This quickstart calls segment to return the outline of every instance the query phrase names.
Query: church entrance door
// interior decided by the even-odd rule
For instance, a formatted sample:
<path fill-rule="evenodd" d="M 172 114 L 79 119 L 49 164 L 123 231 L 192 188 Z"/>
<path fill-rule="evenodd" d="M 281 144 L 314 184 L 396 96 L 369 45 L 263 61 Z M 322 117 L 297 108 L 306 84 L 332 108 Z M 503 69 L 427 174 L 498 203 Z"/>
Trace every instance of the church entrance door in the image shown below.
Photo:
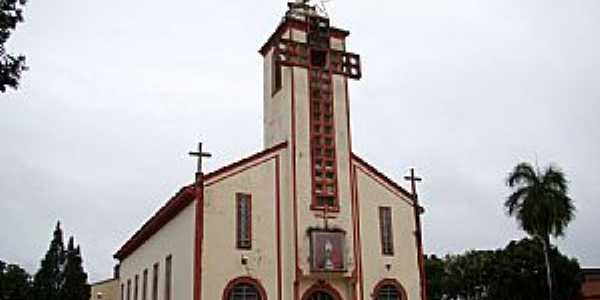
<path fill-rule="evenodd" d="M 328 293 L 324 291 L 318 291 L 316 292 L 315 292 L 308 297 L 307 300 L 334 300 L 335 298 L 331 295 Z"/>

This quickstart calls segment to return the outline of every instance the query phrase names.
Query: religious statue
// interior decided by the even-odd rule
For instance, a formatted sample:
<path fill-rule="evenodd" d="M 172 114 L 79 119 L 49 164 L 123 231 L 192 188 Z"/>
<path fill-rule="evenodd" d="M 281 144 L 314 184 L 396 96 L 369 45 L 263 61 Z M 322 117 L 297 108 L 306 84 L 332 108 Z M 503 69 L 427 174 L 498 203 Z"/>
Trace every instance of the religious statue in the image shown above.
<path fill-rule="evenodd" d="M 334 269 L 334 265 L 332 260 L 332 256 L 333 246 L 330 240 L 326 240 L 325 245 L 325 258 L 324 269 L 329 270 L 330 270 Z"/>

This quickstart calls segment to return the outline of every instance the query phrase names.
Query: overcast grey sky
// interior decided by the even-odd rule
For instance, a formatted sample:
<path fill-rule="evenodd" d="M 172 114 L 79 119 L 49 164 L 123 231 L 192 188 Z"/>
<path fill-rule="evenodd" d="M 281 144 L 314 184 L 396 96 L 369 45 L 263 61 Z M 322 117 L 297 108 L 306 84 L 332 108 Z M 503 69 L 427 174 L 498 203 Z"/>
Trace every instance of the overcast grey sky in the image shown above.
<path fill-rule="evenodd" d="M 181 186 L 192 181 L 195 164 L 186 154 L 200 138 L 214 155 L 207 165 L 212 170 L 262 149 L 262 65 L 257 50 L 274 29 L 285 10 L 285 1 L 104 0 L 31 0 L 25 11 L 26 21 L 10 41 L 9 49 L 26 54 L 31 71 L 26 72 L 19 91 L 0 95 L 0 259 L 23 265 L 33 273 L 46 250 L 55 221 L 61 219 L 67 235 L 75 235 L 83 250 L 86 267 L 93 282 L 111 275 L 112 253 Z M 412 165 L 425 179 L 420 193 L 427 210 L 424 226 L 426 251 L 441 254 L 471 249 L 503 247 L 509 240 L 523 237 L 513 220 L 503 213 L 502 203 L 509 192 L 502 182 L 511 168 L 521 160 L 560 164 L 568 176 L 578 212 L 564 239 L 558 241 L 561 250 L 578 258 L 584 266 L 600 266 L 600 241 L 598 237 L 600 148 L 600 0 L 452 0 L 360 1 L 336 0 L 328 5 L 333 24 L 351 31 L 349 50 L 362 54 L 364 79 L 350 84 L 354 151 L 398 181 Z"/>

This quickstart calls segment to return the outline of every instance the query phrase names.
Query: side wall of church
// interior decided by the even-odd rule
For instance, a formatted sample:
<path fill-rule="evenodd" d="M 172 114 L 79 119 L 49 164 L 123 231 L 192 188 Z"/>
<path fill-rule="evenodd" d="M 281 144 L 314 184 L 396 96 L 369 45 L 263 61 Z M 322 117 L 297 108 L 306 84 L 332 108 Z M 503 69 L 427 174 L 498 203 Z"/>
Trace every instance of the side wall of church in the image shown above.
<path fill-rule="evenodd" d="M 393 279 L 400 283 L 405 290 L 409 300 L 415 300 L 420 299 L 418 255 L 415 234 L 416 224 L 411 200 L 399 193 L 372 173 L 358 165 L 354 163 L 356 172 L 357 196 L 360 212 L 360 234 L 362 242 L 362 258 L 364 293 L 366 300 L 374 290 L 378 283 L 385 279 Z M 383 255 L 381 243 L 381 238 L 379 224 L 379 207 L 391 207 L 393 244 L 393 255 Z"/>
<path fill-rule="evenodd" d="M 171 299 L 193 299 L 193 293 L 194 244 L 195 236 L 195 214 L 196 202 L 193 201 L 173 219 L 163 227 L 134 252 L 121 262 L 120 269 L 120 283 L 125 285 L 125 293 L 127 289 L 127 281 L 131 279 L 131 299 L 133 299 L 134 292 L 135 276 L 138 275 L 139 281 L 139 295 L 141 295 L 143 276 L 144 270 L 148 269 L 148 279 L 147 294 L 150 299 L 152 289 L 153 267 L 157 262 L 159 267 L 158 278 L 158 299 L 163 300 L 165 296 L 165 268 L 167 256 L 171 256 L 172 264 Z"/>
<path fill-rule="evenodd" d="M 225 290 L 229 282 L 239 277 L 250 277 L 260 282 L 261 286 L 265 289 L 268 299 L 277 299 L 278 281 L 277 222 L 277 202 L 281 197 L 281 190 L 278 196 L 277 179 L 278 153 L 251 163 L 239 169 L 210 180 L 205 183 L 204 209 L 204 229 L 202 279 L 202 299 L 222 299 Z M 238 249 L 236 243 L 236 193 L 251 194 L 251 222 L 252 242 L 251 249 L 246 250 Z M 242 263 L 243 258 L 247 258 L 247 264 Z"/>

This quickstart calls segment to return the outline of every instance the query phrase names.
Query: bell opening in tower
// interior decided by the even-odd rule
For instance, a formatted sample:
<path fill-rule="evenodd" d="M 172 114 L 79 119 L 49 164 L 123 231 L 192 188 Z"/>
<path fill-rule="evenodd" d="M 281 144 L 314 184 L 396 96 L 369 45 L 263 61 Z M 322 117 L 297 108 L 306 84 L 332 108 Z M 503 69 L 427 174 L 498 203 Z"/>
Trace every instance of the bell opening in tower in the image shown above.
<path fill-rule="evenodd" d="M 315 49 L 311 49 L 311 55 L 310 53 L 311 61 L 311 67 L 323 69 L 325 69 L 327 65 L 327 51 L 323 50 Z"/>

